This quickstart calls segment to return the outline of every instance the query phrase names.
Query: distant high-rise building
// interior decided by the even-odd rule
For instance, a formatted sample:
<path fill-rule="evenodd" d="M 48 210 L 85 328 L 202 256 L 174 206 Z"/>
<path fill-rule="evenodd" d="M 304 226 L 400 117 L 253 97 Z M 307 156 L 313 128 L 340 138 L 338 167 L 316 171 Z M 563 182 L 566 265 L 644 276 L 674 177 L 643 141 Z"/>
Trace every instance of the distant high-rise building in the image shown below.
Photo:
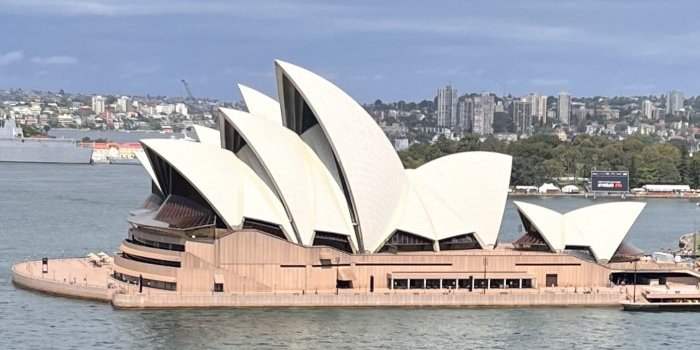
<path fill-rule="evenodd" d="M 585 104 L 581 103 L 579 104 L 572 104 L 571 113 L 571 119 L 577 123 L 580 123 L 581 121 L 585 121 L 588 116 L 589 112 L 589 111 L 585 106 Z"/>
<path fill-rule="evenodd" d="M 97 114 L 101 114 L 105 112 L 105 98 L 101 96 L 97 95 L 99 96 L 93 96 L 92 99 L 92 110 Z"/>
<path fill-rule="evenodd" d="M 570 122 L 571 100 L 571 96 L 565 92 L 560 92 L 558 98 L 558 106 L 557 104 L 559 122 L 563 124 L 569 124 Z"/>
<path fill-rule="evenodd" d="M 673 114 L 679 111 L 684 108 L 684 101 L 685 101 L 683 93 L 677 90 L 673 90 L 667 95 L 666 102 L 666 114 Z"/>
<path fill-rule="evenodd" d="M 653 112 L 654 108 L 653 103 L 649 100 L 644 100 L 641 104 L 640 108 L 641 114 L 644 118 L 650 119 L 653 118 Z"/>
<path fill-rule="evenodd" d="M 654 108 L 653 112 L 652 112 L 654 121 L 655 120 L 659 120 L 664 119 L 665 115 L 665 109 L 661 108 Z"/>
<path fill-rule="evenodd" d="M 528 98 L 524 98 L 519 100 L 514 101 L 511 105 L 511 113 L 516 130 L 517 134 L 524 134 L 528 133 L 532 124 L 533 118 L 532 107 L 531 103 Z"/>
<path fill-rule="evenodd" d="M 489 93 L 483 93 L 479 96 L 474 97 L 474 112 L 472 120 L 472 132 L 477 134 L 484 135 L 493 134 L 493 122 L 496 103 L 495 102 L 495 97 Z"/>
<path fill-rule="evenodd" d="M 439 88 L 437 92 L 437 123 L 438 127 L 443 127 L 452 128 L 458 124 L 457 115 L 457 102 L 458 98 L 456 89 L 453 89 L 449 84 L 444 88 Z"/>
<path fill-rule="evenodd" d="M 182 103 L 176 103 L 175 106 L 175 112 L 184 116 L 188 116 L 188 108 L 186 104 Z"/>
<path fill-rule="evenodd" d="M 533 118 L 533 122 L 535 121 L 540 124 L 545 124 L 547 119 L 547 96 L 542 96 L 536 93 L 532 93 L 528 95 L 527 99 L 530 104 L 531 108 L 531 115 Z"/>
<path fill-rule="evenodd" d="M 464 97 L 458 102 L 457 113 L 457 118 L 459 122 L 458 126 L 462 128 L 462 130 L 468 131 L 472 131 L 472 124 L 474 113 L 474 100 L 469 97 Z"/>
<path fill-rule="evenodd" d="M 121 96 L 121 97 L 117 99 L 116 104 L 116 110 L 117 112 L 126 113 L 127 111 L 129 98 L 125 96 Z"/>

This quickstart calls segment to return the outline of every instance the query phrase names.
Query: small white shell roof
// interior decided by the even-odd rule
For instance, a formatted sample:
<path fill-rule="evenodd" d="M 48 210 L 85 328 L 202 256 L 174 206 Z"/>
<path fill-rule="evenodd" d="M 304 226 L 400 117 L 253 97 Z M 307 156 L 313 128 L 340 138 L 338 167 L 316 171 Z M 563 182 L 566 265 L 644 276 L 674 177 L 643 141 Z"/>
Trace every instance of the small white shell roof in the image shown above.
<path fill-rule="evenodd" d="M 567 246 L 588 246 L 598 260 L 610 260 L 628 233 L 634 223 L 644 208 L 646 204 L 642 202 L 613 202 L 593 205 L 571 211 L 565 214 L 561 214 L 546 208 L 529 203 L 516 201 L 514 203 L 518 209 L 537 229 L 553 250 L 563 250 Z"/>
<path fill-rule="evenodd" d="M 238 87 L 245 103 L 249 113 L 261 117 L 263 117 L 280 125 L 282 125 L 282 117 L 280 105 L 276 100 L 256 90 L 238 83 Z"/>
<path fill-rule="evenodd" d="M 157 178 L 154 170 L 146 154 L 143 150 L 138 150 L 133 153 L 139 162 L 143 167 L 154 183 L 159 190 L 161 190 L 161 188 Z"/>
<path fill-rule="evenodd" d="M 415 169 L 412 173 L 422 183 L 426 190 L 450 208 L 457 218 L 451 219 L 442 218 L 446 223 L 445 233 L 440 233 L 443 237 L 456 231 L 463 225 L 464 230 L 463 234 L 473 232 L 475 236 L 483 248 L 493 248 L 497 241 L 505 207 L 510 180 L 512 157 L 508 155 L 491 152 L 465 152 L 444 156 L 429 162 Z M 433 218 L 433 222 L 439 222 L 438 218 Z M 430 210 L 431 215 L 435 215 L 434 210 Z"/>
<path fill-rule="evenodd" d="M 220 146 L 220 135 L 217 129 L 210 128 L 199 125 L 193 125 L 192 127 L 194 131 L 197 141 L 204 144 L 216 146 Z"/>
<path fill-rule="evenodd" d="M 211 206 L 230 228 L 240 228 L 245 218 L 255 219 L 280 225 L 289 240 L 296 242 L 293 232 L 284 209 L 280 201 L 262 180 L 244 163 L 231 152 L 216 146 L 179 140 L 157 139 L 147 139 L 141 141 L 144 146 L 154 152 L 165 160 L 174 168 L 180 172 Z"/>
<path fill-rule="evenodd" d="M 239 134 L 243 137 L 272 183 L 294 222 L 302 243 L 306 245 L 312 245 L 315 231 L 325 231 L 349 236 L 352 244 L 357 246 L 347 203 L 340 187 L 331 174 L 314 152 L 297 134 L 275 122 L 237 110 L 220 108 L 224 115 Z"/>
<path fill-rule="evenodd" d="M 535 205 L 527 202 L 513 201 L 514 205 L 518 208 L 520 214 L 525 216 L 537 229 L 550 248 L 554 250 L 563 250 L 566 244 L 566 240 L 563 219 L 563 215 L 560 213 L 542 206 Z"/>
<path fill-rule="evenodd" d="M 334 84 L 311 72 L 295 65 L 277 60 L 276 63 L 278 86 L 282 87 L 281 78 L 285 75 L 303 97 L 315 115 L 332 149 L 339 166 L 346 180 L 350 199 L 361 233 L 363 249 L 368 250 L 379 245 L 393 232 L 397 218 L 396 208 L 400 200 L 404 199 L 408 184 L 401 161 L 381 129 L 360 105 Z M 279 95 L 284 97 L 284 91 L 280 88 Z"/>

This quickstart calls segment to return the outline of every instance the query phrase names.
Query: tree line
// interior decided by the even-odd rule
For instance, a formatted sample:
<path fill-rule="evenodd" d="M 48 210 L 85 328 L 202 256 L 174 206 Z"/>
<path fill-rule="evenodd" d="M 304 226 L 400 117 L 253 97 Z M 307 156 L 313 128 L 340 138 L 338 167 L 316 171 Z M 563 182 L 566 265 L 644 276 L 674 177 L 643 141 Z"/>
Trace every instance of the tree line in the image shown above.
<path fill-rule="evenodd" d="M 492 136 L 482 139 L 477 135 L 468 135 L 457 141 L 442 137 L 432 144 L 426 143 L 415 144 L 406 150 L 398 152 L 405 168 L 415 168 L 431 160 L 453 153 L 471 151 L 486 151 L 510 154 L 513 158 L 511 185 L 537 185 L 547 182 L 557 182 L 556 179 L 566 177 L 589 178 L 591 170 L 628 170 L 630 174 L 630 187 L 637 187 L 647 184 L 687 184 L 694 188 L 700 187 L 700 156 L 690 157 L 685 140 L 679 140 L 662 143 L 652 136 L 632 136 L 621 141 L 613 140 L 600 136 L 577 135 L 571 142 L 562 141 L 554 135 L 538 135 L 512 142 L 499 141 Z"/>

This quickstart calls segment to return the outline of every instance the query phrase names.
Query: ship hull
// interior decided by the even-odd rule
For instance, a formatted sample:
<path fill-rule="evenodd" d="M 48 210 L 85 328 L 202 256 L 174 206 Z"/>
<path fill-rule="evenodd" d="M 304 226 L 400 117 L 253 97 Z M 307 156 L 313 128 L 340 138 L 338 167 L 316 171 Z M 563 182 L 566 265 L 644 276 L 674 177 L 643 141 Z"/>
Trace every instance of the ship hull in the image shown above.
<path fill-rule="evenodd" d="M 0 140 L 0 162 L 31 163 L 75 164 L 90 164 L 92 156 L 92 149 L 79 147 L 75 142 L 67 140 L 39 139 L 12 139 L 8 140 Z"/>

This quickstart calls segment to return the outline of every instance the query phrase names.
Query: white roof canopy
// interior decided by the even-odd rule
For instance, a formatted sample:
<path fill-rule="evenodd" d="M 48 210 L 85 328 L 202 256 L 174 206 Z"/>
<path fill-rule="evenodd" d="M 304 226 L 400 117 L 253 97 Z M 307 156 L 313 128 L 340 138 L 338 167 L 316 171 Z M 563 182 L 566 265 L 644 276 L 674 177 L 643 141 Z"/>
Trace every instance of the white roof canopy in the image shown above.
<path fill-rule="evenodd" d="M 239 89 L 249 113 L 261 117 L 265 118 L 280 125 L 282 124 L 282 117 L 280 105 L 276 100 L 256 90 L 242 84 L 238 84 Z"/>
<path fill-rule="evenodd" d="M 341 188 L 313 151 L 297 134 L 275 122 L 240 111 L 222 108 L 221 110 L 230 123 L 245 140 L 247 145 L 266 174 L 293 221 L 292 225 L 303 244 L 312 246 L 315 231 L 323 231 L 349 236 L 352 244 L 356 246 L 349 210 Z"/>
<path fill-rule="evenodd" d="M 286 103 L 292 103 L 291 96 L 298 92 L 313 113 L 331 148 L 339 170 L 340 180 L 345 183 L 350 204 L 361 233 L 359 243 L 366 250 L 370 250 L 384 240 L 394 229 L 394 224 L 398 219 L 395 208 L 404 197 L 408 185 L 401 161 L 381 129 L 360 105 L 335 85 L 310 71 L 292 64 L 276 60 L 279 95 L 286 126 L 293 117 L 284 111 L 292 106 L 284 107 Z M 299 101 L 294 107 L 299 108 L 304 105 Z M 284 84 L 286 78 L 293 86 Z M 336 164 L 325 164 L 329 168 Z M 285 102 L 285 95 L 291 100 Z"/>
<path fill-rule="evenodd" d="M 157 139 L 147 139 L 141 141 L 145 148 L 154 152 L 176 170 L 193 186 L 225 223 L 230 228 L 241 228 L 245 218 L 255 219 L 270 223 L 279 225 L 282 230 L 290 241 L 296 242 L 296 238 L 293 233 L 289 221 L 282 205 L 276 196 L 268 187 L 246 164 L 241 161 L 232 153 L 219 147 L 198 143 L 179 140 Z"/>
<path fill-rule="evenodd" d="M 481 243 L 483 248 L 491 248 L 496 245 L 507 198 L 508 188 L 510 180 L 512 156 L 490 152 L 465 152 L 448 155 L 429 162 L 417 168 L 413 173 L 433 196 L 440 198 L 460 218 L 459 222 L 448 220 L 453 226 L 463 222 L 464 229 L 473 230 L 477 239 Z M 457 229 L 453 228 L 448 231 Z"/>
<path fill-rule="evenodd" d="M 564 250 L 567 246 L 581 246 L 588 247 L 598 260 L 610 260 L 613 256 L 646 204 L 641 202 L 617 202 L 598 204 L 578 209 L 562 214 L 546 208 L 525 202 L 515 201 L 514 203 L 521 214 L 525 216 L 536 229 L 547 243 L 551 249 L 558 251 Z"/>

